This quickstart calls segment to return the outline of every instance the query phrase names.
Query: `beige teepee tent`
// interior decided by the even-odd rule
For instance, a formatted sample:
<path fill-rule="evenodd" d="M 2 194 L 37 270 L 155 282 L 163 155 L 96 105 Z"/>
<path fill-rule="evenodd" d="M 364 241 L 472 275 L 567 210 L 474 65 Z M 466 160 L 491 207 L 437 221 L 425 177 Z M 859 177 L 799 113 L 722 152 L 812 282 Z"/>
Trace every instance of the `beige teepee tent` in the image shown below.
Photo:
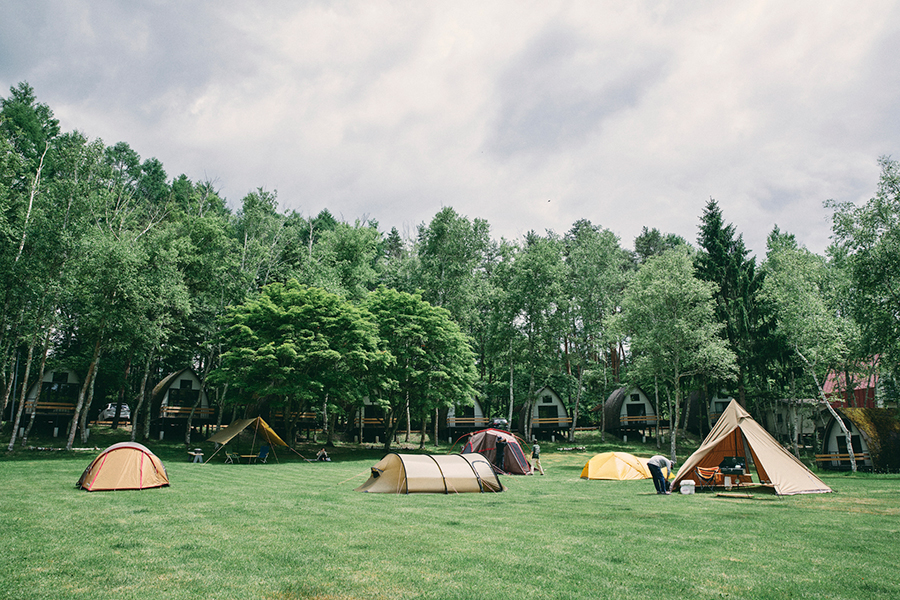
<path fill-rule="evenodd" d="M 750 454 L 755 465 L 760 483 L 773 486 L 778 495 L 831 492 L 832 490 L 780 444 L 741 407 L 736 400 L 732 400 L 702 444 L 684 463 L 678 471 L 672 485 L 674 490 L 683 479 L 693 479 L 696 467 L 717 467 L 725 457 L 746 457 Z"/>

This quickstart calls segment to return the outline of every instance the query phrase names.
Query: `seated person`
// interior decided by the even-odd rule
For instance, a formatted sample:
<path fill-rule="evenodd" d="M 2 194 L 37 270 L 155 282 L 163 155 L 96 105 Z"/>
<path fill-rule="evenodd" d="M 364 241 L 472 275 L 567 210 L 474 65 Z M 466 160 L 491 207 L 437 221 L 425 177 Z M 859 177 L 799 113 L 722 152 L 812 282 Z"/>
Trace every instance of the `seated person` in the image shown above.
<path fill-rule="evenodd" d="M 324 447 L 317 453 L 316 457 L 316 461 L 326 461 L 330 462 L 330 459 Z"/>

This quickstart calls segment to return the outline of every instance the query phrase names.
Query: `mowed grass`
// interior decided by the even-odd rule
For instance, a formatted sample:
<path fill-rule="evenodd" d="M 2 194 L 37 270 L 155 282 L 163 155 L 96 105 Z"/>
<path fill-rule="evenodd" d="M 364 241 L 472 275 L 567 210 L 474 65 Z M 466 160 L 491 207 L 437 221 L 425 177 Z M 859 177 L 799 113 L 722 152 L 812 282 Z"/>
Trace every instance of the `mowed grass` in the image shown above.
<path fill-rule="evenodd" d="M 580 480 L 581 468 L 594 452 L 548 451 L 542 457 L 547 476 L 501 478 L 508 491 L 498 494 L 428 495 L 387 495 L 354 493 L 382 453 L 377 451 L 335 452 L 335 463 L 310 463 L 280 455 L 281 462 L 259 465 L 191 464 L 181 452 L 162 453 L 172 487 L 144 491 L 87 493 L 73 486 L 96 453 L 21 453 L 0 463 L 0 598 L 181 599 L 432 599 L 757 598 L 899 598 L 900 590 L 900 477 L 888 475 L 823 475 L 837 493 L 783 498 L 759 494 L 747 499 L 708 494 L 657 496 L 650 481 L 618 482 Z M 648 443 L 644 456 L 656 451 Z"/>

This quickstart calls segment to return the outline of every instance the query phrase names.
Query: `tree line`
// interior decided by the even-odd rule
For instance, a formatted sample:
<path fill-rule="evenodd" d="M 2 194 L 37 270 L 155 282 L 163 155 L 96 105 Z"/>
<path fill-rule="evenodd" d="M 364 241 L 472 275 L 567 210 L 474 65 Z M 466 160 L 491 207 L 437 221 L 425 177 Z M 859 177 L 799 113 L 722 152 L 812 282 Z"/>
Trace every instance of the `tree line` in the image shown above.
<path fill-rule="evenodd" d="M 875 197 L 863 205 L 832 203 L 834 242 L 821 257 L 775 227 L 769 235 L 766 256 L 758 262 L 712 198 L 700 215 L 697 243 L 646 226 L 628 249 L 610 230 L 581 218 L 565 233 L 531 231 L 518 240 L 492 239 L 487 221 L 465 217 L 448 206 L 407 235 L 381 229 L 373 218 L 342 222 L 325 209 L 316 216 L 280 210 L 276 193 L 260 188 L 245 195 L 233 210 L 210 182 L 169 176 L 156 158 L 142 159 L 125 141 L 109 146 L 80 132 L 62 132 L 52 112 L 23 81 L 0 101 L 0 268 L 3 274 L 0 379 L 3 414 L 16 425 L 10 433 L 9 449 L 28 420 L 21 410 L 28 387 L 41 379 L 49 364 L 66 365 L 81 374 L 76 415 L 67 433 L 68 448 L 85 428 L 89 406 L 124 401 L 133 407 L 135 438 L 149 435 L 148 391 L 166 374 L 191 365 L 222 417 L 278 406 L 287 415 L 310 409 L 318 412 L 333 435 L 368 398 L 393 415 L 387 443 L 402 423 L 427 422 L 437 410 L 477 398 L 488 415 L 520 419 L 522 433 L 530 437 L 529 416 L 538 391 L 548 384 L 566 400 L 572 419 L 570 437 L 581 424 L 601 424 L 602 412 L 590 411 L 626 382 L 653 391 L 674 432 L 688 421 L 689 393 L 734 395 L 753 413 L 783 399 L 825 397 L 820 387 L 829 370 L 852 374 L 878 356 L 887 395 L 896 379 L 900 306 L 900 170 L 890 158 L 881 159 L 882 175 Z M 5 410 L 11 401 L 20 407 L 14 415 Z"/>

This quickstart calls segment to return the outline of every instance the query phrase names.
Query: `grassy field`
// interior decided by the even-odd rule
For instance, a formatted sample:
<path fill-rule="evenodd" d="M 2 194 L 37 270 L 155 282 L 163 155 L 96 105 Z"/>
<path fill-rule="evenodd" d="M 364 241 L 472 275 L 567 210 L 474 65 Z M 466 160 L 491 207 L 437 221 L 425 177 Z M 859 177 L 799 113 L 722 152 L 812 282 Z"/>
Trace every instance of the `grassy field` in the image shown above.
<path fill-rule="evenodd" d="M 581 467 L 596 452 L 617 448 L 648 456 L 656 446 L 589 443 L 585 451 L 562 451 L 554 444 L 542 444 L 546 476 L 501 478 L 508 491 L 498 494 L 396 496 L 353 493 L 382 454 L 379 450 L 337 448 L 332 463 L 308 463 L 282 451 L 278 462 L 262 465 L 191 464 L 178 446 L 151 446 L 165 462 L 172 484 L 169 488 L 131 492 L 86 493 L 73 485 L 97 452 L 62 453 L 17 451 L 0 457 L 0 597 L 20 600 L 44 598 L 139 599 L 432 599 L 743 598 L 900 598 L 900 475 L 823 475 L 836 493 L 795 497 L 724 498 L 711 494 L 656 496 L 651 481 L 617 482 L 580 480 Z M 92 437 L 101 447 L 112 438 Z"/>

